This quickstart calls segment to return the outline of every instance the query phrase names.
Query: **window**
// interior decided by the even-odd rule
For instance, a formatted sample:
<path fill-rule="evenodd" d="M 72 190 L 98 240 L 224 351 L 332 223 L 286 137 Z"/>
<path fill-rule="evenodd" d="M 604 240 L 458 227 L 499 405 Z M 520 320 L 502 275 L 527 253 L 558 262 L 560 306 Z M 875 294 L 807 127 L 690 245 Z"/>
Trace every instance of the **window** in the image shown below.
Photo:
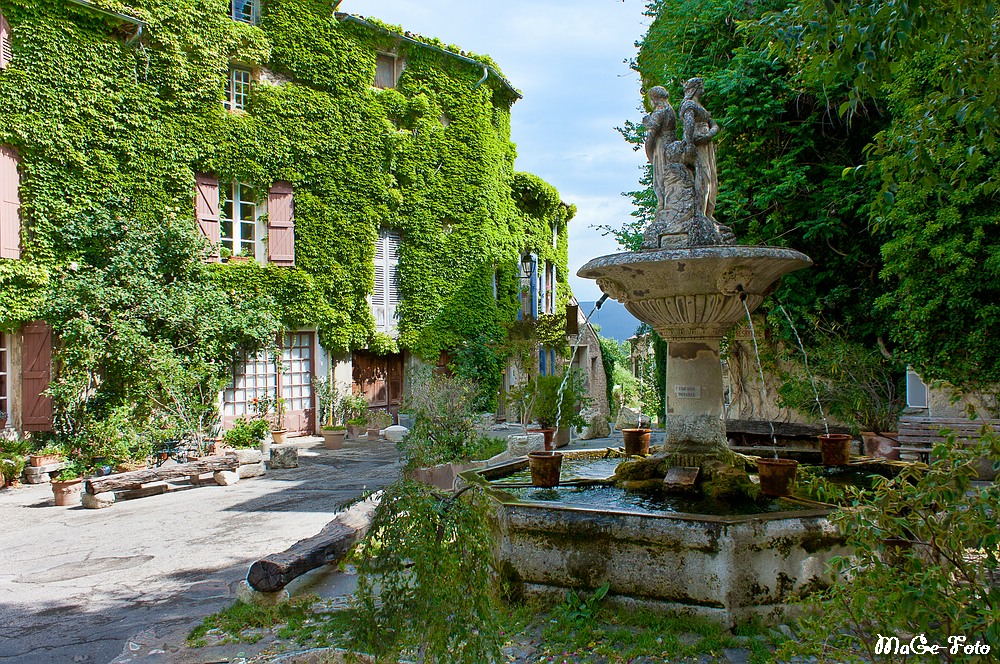
<path fill-rule="evenodd" d="M 0 70 L 7 68 L 11 61 L 13 56 L 12 50 L 11 33 L 10 26 L 0 11 Z"/>
<path fill-rule="evenodd" d="M 916 372 L 908 368 L 906 375 L 906 392 L 907 408 L 927 410 L 929 401 L 929 390 L 927 386 Z"/>
<path fill-rule="evenodd" d="M 380 89 L 395 88 L 403 68 L 402 60 L 395 55 L 378 53 L 376 59 L 376 68 L 374 86 Z"/>
<path fill-rule="evenodd" d="M 313 332 L 288 332 L 280 337 L 281 371 L 276 365 L 276 358 L 263 351 L 253 354 L 241 353 L 235 362 L 233 384 L 223 392 L 223 423 L 226 428 L 230 427 L 235 419 L 254 414 L 253 402 L 254 398 L 273 397 L 278 393 L 285 401 L 285 428 L 292 432 L 311 432 L 313 428 L 312 415 L 312 380 L 313 376 L 312 351 L 314 336 Z"/>
<path fill-rule="evenodd" d="M 222 246 L 230 251 L 233 256 L 247 256 L 259 260 L 265 260 L 262 240 L 264 233 L 264 226 L 261 218 L 266 211 L 263 204 L 258 203 L 255 190 L 248 185 L 237 182 L 230 182 L 222 192 L 222 207 L 220 223 L 220 239 Z"/>
<path fill-rule="evenodd" d="M 228 111 L 244 110 L 249 100 L 250 90 L 252 79 L 252 73 L 250 70 L 238 68 L 231 68 L 226 81 L 224 106 Z"/>
<path fill-rule="evenodd" d="M 259 22 L 259 0 L 230 0 L 231 19 L 255 25 Z"/>
<path fill-rule="evenodd" d="M 397 321 L 396 310 L 400 300 L 398 267 L 401 241 L 399 233 L 382 229 L 377 240 L 374 264 L 375 282 L 373 293 L 370 299 L 371 308 L 377 330 L 387 332 L 395 330 Z"/>
<path fill-rule="evenodd" d="M 0 331 L 0 419 L 7 419 L 7 426 L 13 426 L 9 418 L 10 408 L 8 380 L 9 371 L 8 336 Z"/>
<path fill-rule="evenodd" d="M 538 290 L 538 259 L 536 254 L 525 254 L 520 260 L 519 290 L 520 308 L 518 314 L 518 320 L 525 318 L 538 318 L 538 300 L 537 296 Z"/>
<path fill-rule="evenodd" d="M 542 312 L 546 314 L 553 314 L 555 310 L 556 293 L 555 292 L 555 266 L 550 262 L 546 260 L 543 281 L 540 285 L 542 297 L 541 308 Z"/>
<path fill-rule="evenodd" d="M 20 182 L 18 170 L 19 160 L 16 152 L 12 149 L 4 146 L 0 146 L 0 258 L 15 259 L 20 258 L 20 212 L 19 189 Z"/>

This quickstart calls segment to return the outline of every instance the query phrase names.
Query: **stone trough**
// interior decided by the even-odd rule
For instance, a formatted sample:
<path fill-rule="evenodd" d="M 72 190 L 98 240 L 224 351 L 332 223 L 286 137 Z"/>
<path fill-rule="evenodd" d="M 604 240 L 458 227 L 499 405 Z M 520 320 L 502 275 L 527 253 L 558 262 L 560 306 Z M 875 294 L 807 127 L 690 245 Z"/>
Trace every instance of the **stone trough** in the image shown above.
<path fill-rule="evenodd" d="M 826 569 L 831 556 L 850 554 L 839 531 L 827 519 L 831 506 L 795 499 L 786 499 L 789 510 L 740 516 L 721 516 L 675 512 L 649 513 L 582 507 L 569 504 L 521 500 L 489 483 L 527 467 L 525 458 L 487 469 L 462 473 L 463 480 L 484 486 L 493 504 L 497 554 L 502 574 L 526 594 L 564 594 L 569 588 L 585 592 L 608 583 L 610 600 L 715 619 L 731 627 L 757 617 L 767 622 L 781 622 L 789 613 L 790 601 L 833 582 Z M 570 452 L 568 459 L 586 452 Z"/>

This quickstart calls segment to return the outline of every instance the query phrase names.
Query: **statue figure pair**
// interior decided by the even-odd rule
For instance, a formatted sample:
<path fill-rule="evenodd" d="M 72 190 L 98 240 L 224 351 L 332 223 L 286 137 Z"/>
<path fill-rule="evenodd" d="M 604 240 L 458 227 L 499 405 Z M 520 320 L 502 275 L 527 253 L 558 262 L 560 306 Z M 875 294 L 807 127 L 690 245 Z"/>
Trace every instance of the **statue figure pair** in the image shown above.
<path fill-rule="evenodd" d="M 677 116 L 670 104 L 667 90 L 661 86 L 653 87 L 648 94 L 654 110 L 642 120 L 646 128 L 645 151 L 653 169 L 653 186 L 657 199 L 657 210 L 654 223 L 647 229 L 643 247 L 649 249 L 726 244 L 736 241 L 729 229 L 715 222 L 714 213 L 718 188 L 714 139 L 721 129 L 701 103 L 704 87 L 702 79 L 693 77 L 684 84 L 684 99 L 679 108 L 683 137 L 677 138 Z"/>

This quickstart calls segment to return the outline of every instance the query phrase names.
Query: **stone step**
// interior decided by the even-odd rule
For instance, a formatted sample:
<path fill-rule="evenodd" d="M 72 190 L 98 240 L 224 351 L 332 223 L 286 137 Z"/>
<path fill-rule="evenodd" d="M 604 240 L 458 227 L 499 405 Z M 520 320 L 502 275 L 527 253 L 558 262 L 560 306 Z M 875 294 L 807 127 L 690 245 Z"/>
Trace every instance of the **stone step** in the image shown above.
<path fill-rule="evenodd" d="M 24 470 L 24 481 L 28 484 L 39 484 L 47 482 L 50 480 L 49 474 L 59 471 L 66 466 L 66 461 L 62 461 L 37 467 L 26 466 Z"/>

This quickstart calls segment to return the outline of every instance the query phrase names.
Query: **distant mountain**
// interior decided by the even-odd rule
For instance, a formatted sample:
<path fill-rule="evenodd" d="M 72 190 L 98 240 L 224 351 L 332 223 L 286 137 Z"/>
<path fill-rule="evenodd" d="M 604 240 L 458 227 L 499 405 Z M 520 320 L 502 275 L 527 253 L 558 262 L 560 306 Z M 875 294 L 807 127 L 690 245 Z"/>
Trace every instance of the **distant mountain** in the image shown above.
<path fill-rule="evenodd" d="M 600 327 L 600 336 L 623 341 L 634 335 L 640 322 L 618 302 L 609 298 L 593 315 L 590 320 L 591 324 Z M 590 314 L 595 305 L 595 301 L 580 301 L 580 309 L 585 315 Z"/>

